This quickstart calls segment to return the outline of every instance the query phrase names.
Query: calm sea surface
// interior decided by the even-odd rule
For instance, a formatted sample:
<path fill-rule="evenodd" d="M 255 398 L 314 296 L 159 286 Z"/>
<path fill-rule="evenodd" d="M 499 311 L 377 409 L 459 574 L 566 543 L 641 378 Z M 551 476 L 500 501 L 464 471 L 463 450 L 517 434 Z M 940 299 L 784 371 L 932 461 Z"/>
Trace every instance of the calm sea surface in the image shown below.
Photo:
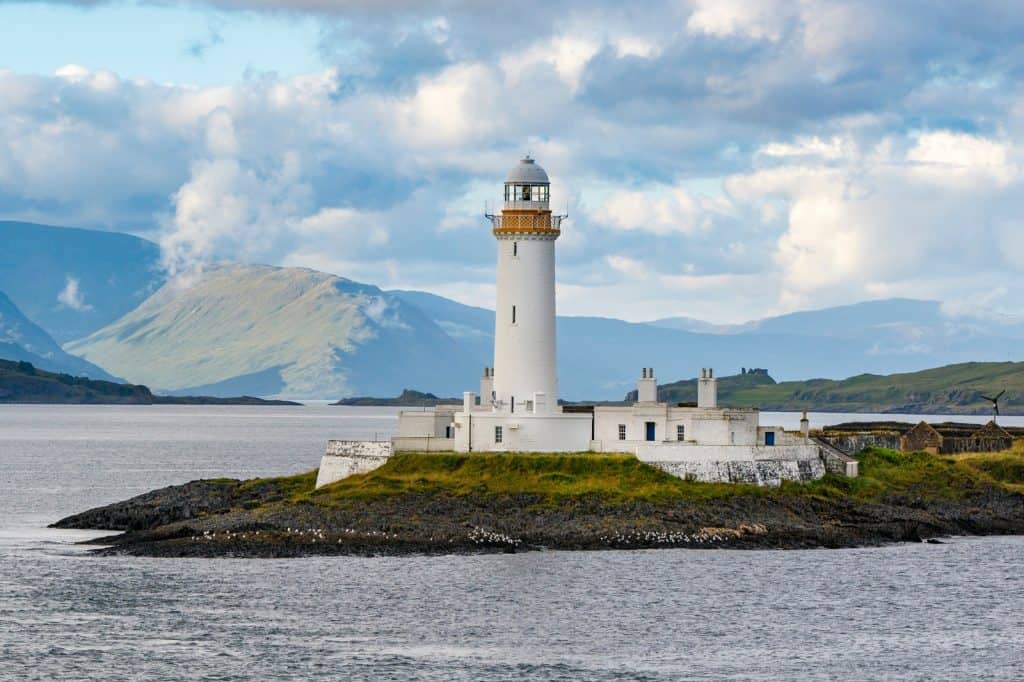
<path fill-rule="evenodd" d="M 764 552 L 677 550 L 415 558 L 322 558 L 279 560 L 91 558 L 73 543 L 89 533 L 46 530 L 45 525 L 65 515 L 163 486 L 213 476 L 249 477 L 290 473 L 316 467 L 327 438 L 384 438 L 396 427 L 395 410 L 383 408 L 191 407 L 0 406 L 0 679 L 513 679 L 839 678 L 844 679 L 1020 679 L 1024 674 L 1024 546 L 1023 538 L 956 539 L 945 545 L 906 545 L 879 549 Z M 800 415 L 768 413 L 761 422 L 794 427 Z M 814 426 L 871 415 L 811 415 Z"/>

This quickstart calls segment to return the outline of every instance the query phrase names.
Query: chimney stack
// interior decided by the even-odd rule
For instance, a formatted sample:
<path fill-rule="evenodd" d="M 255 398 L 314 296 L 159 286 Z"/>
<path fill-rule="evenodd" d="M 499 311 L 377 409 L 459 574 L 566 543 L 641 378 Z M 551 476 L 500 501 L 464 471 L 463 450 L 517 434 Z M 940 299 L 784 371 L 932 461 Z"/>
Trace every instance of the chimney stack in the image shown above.
<path fill-rule="evenodd" d="M 717 408 L 717 381 L 713 376 L 713 369 L 702 369 L 701 377 L 698 381 L 698 407 L 703 408 Z"/>
<path fill-rule="evenodd" d="M 494 395 L 494 375 L 493 368 L 485 367 L 483 375 L 480 381 L 480 406 L 485 407 L 492 406 Z"/>
<path fill-rule="evenodd" d="M 653 368 L 642 368 L 642 377 L 638 380 L 637 389 L 637 403 L 657 403 L 657 386 Z"/>

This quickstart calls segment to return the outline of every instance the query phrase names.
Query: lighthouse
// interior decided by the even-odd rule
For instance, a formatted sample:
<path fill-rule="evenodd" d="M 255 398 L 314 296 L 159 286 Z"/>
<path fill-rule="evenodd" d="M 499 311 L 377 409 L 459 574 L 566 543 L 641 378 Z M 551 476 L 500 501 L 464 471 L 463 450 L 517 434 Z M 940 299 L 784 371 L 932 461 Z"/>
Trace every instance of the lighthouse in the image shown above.
<path fill-rule="evenodd" d="M 488 215 L 497 244 L 497 290 L 494 353 L 493 396 L 482 396 L 482 401 L 490 400 L 496 412 L 550 414 L 557 410 L 558 390 L 556 356 L 555 247 L 564 216 L 553 214 L 550 208 L 550 184 L 547 172 L 527 155 L 508 174 L 504 184 L 504 203 L 500 214 Z"/>
<path fill-rule="evenodd" d="M 464 392 L 462 407 L 451 414 L 451 447 L 456 451 L 579 451 L 589 449 L 592 433 L 590 414 L 566 413 L 558 402 L 555 283 L 555 244 L 566 216 L 553 213 L 550 207 L 550 180 L 545 170 L 528 155 L 520 160 L 505 177 L 502 211 L 486 216 L 497 245 L 496 282 L 497 286 L 493 366 L 484 369 L 479 394 Z M 426 432 L 413 424 L 416 417 L 403 415 L 410 435 Z"/>
<path fill-rule="evenodd" d="M 560 405 L 556 359 L 555 247 L 565 216 L 551 212 L 550 180 L 543 168 L 527 155 L 505 177 L 502 210 L 485 214 L 497 245 L 495 334 L 492 363 L 483 368 L 478 393 L 465 391 L 461 403 L 400 412 L 397 434 L 390 443 L 331 441 L 319 471 L 318 488 L 353 473 L 375 468 L 396 452 L 609 452 L 634 454 L 637 458 L 680 478 L 776 485 L 783 480 L 807 480 L 824 476 L 826 459 L 819 443 L 809 437 L 808 421 L 801 421 L 801 432 L 787 432 L 783 428 L 761 425 L 757 408 L 718 406 L 715 372 L 706 368 L 697 381 L 696 403 L 661 401 L 654 369 L 643 357 L 634 359 L 640 370 L 635 399 L 631 403 L 607 405 Z M 850 476 L 857 475 L 856 460 L 832 452 L 826 462 Z M 586 354 L 585 345 L 572 351 Z M 610 377 L 615 377 L 615 368 L 607 368 Z"/>

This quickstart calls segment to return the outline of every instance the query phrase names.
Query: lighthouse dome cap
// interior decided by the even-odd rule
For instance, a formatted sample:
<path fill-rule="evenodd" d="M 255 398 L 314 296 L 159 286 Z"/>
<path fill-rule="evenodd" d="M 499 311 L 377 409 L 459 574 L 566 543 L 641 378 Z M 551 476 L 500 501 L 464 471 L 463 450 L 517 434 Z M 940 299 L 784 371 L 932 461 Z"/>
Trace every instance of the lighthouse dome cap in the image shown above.
<path fill-rule="evenodd" d="M 510 171 L 506 179 L 506 184 L 549 184 L 549 179 L 547 174 L 542 167 L 537 164 L 528 154 L 514 167 Z"/>

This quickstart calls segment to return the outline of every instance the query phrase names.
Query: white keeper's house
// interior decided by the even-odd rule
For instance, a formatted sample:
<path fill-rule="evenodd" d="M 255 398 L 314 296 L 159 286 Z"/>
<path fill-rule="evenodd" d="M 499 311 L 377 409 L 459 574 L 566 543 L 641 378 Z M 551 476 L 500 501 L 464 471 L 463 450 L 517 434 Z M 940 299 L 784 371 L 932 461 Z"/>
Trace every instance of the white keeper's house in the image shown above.
<path fill-rule="evenodd" d="M 717 385 L 711 369 L 701 372 L 696 404 L 670 404 L 658 401 L 654 368 L 641 368 L 636 403 L 624 406 L 565 406 L 559 405 L 556 348 L 555 249 L 566 216 L 552 213 L 549 176 L 529 155 L 511 169 L 504 184 L 504 202 L 501 212 L 488 216 L 497 245 L 497 293 L 493 367 L 484 367 L 478 392 L 466 391 L 461 404 L 400 413 L 398 433 L 387 449 L 355 462 L 328 461 L 333 457 L 349 457 L 354 448 L 364 453 L 374 450 L 370 445 L 331 440 L 318 486 L 342 476 L 324 473 L 324 465 L 346 474 L 375 467 L 394 451 L 510 452 L 627 452 L 677 475 L 700 479 L 756 482 L 769 485 L 786 479 L 807 480 L 824 475 L 827 465 L 848 475 L 856 475 L 856 462 L 834 460 L 840 453 L 823 451 L 824 445 L 809 437 L 806 416 L 799 432 L 788 432 L 779 427 L 761 426 L 758 409 L 720 407 L 717 402 Z"/>

